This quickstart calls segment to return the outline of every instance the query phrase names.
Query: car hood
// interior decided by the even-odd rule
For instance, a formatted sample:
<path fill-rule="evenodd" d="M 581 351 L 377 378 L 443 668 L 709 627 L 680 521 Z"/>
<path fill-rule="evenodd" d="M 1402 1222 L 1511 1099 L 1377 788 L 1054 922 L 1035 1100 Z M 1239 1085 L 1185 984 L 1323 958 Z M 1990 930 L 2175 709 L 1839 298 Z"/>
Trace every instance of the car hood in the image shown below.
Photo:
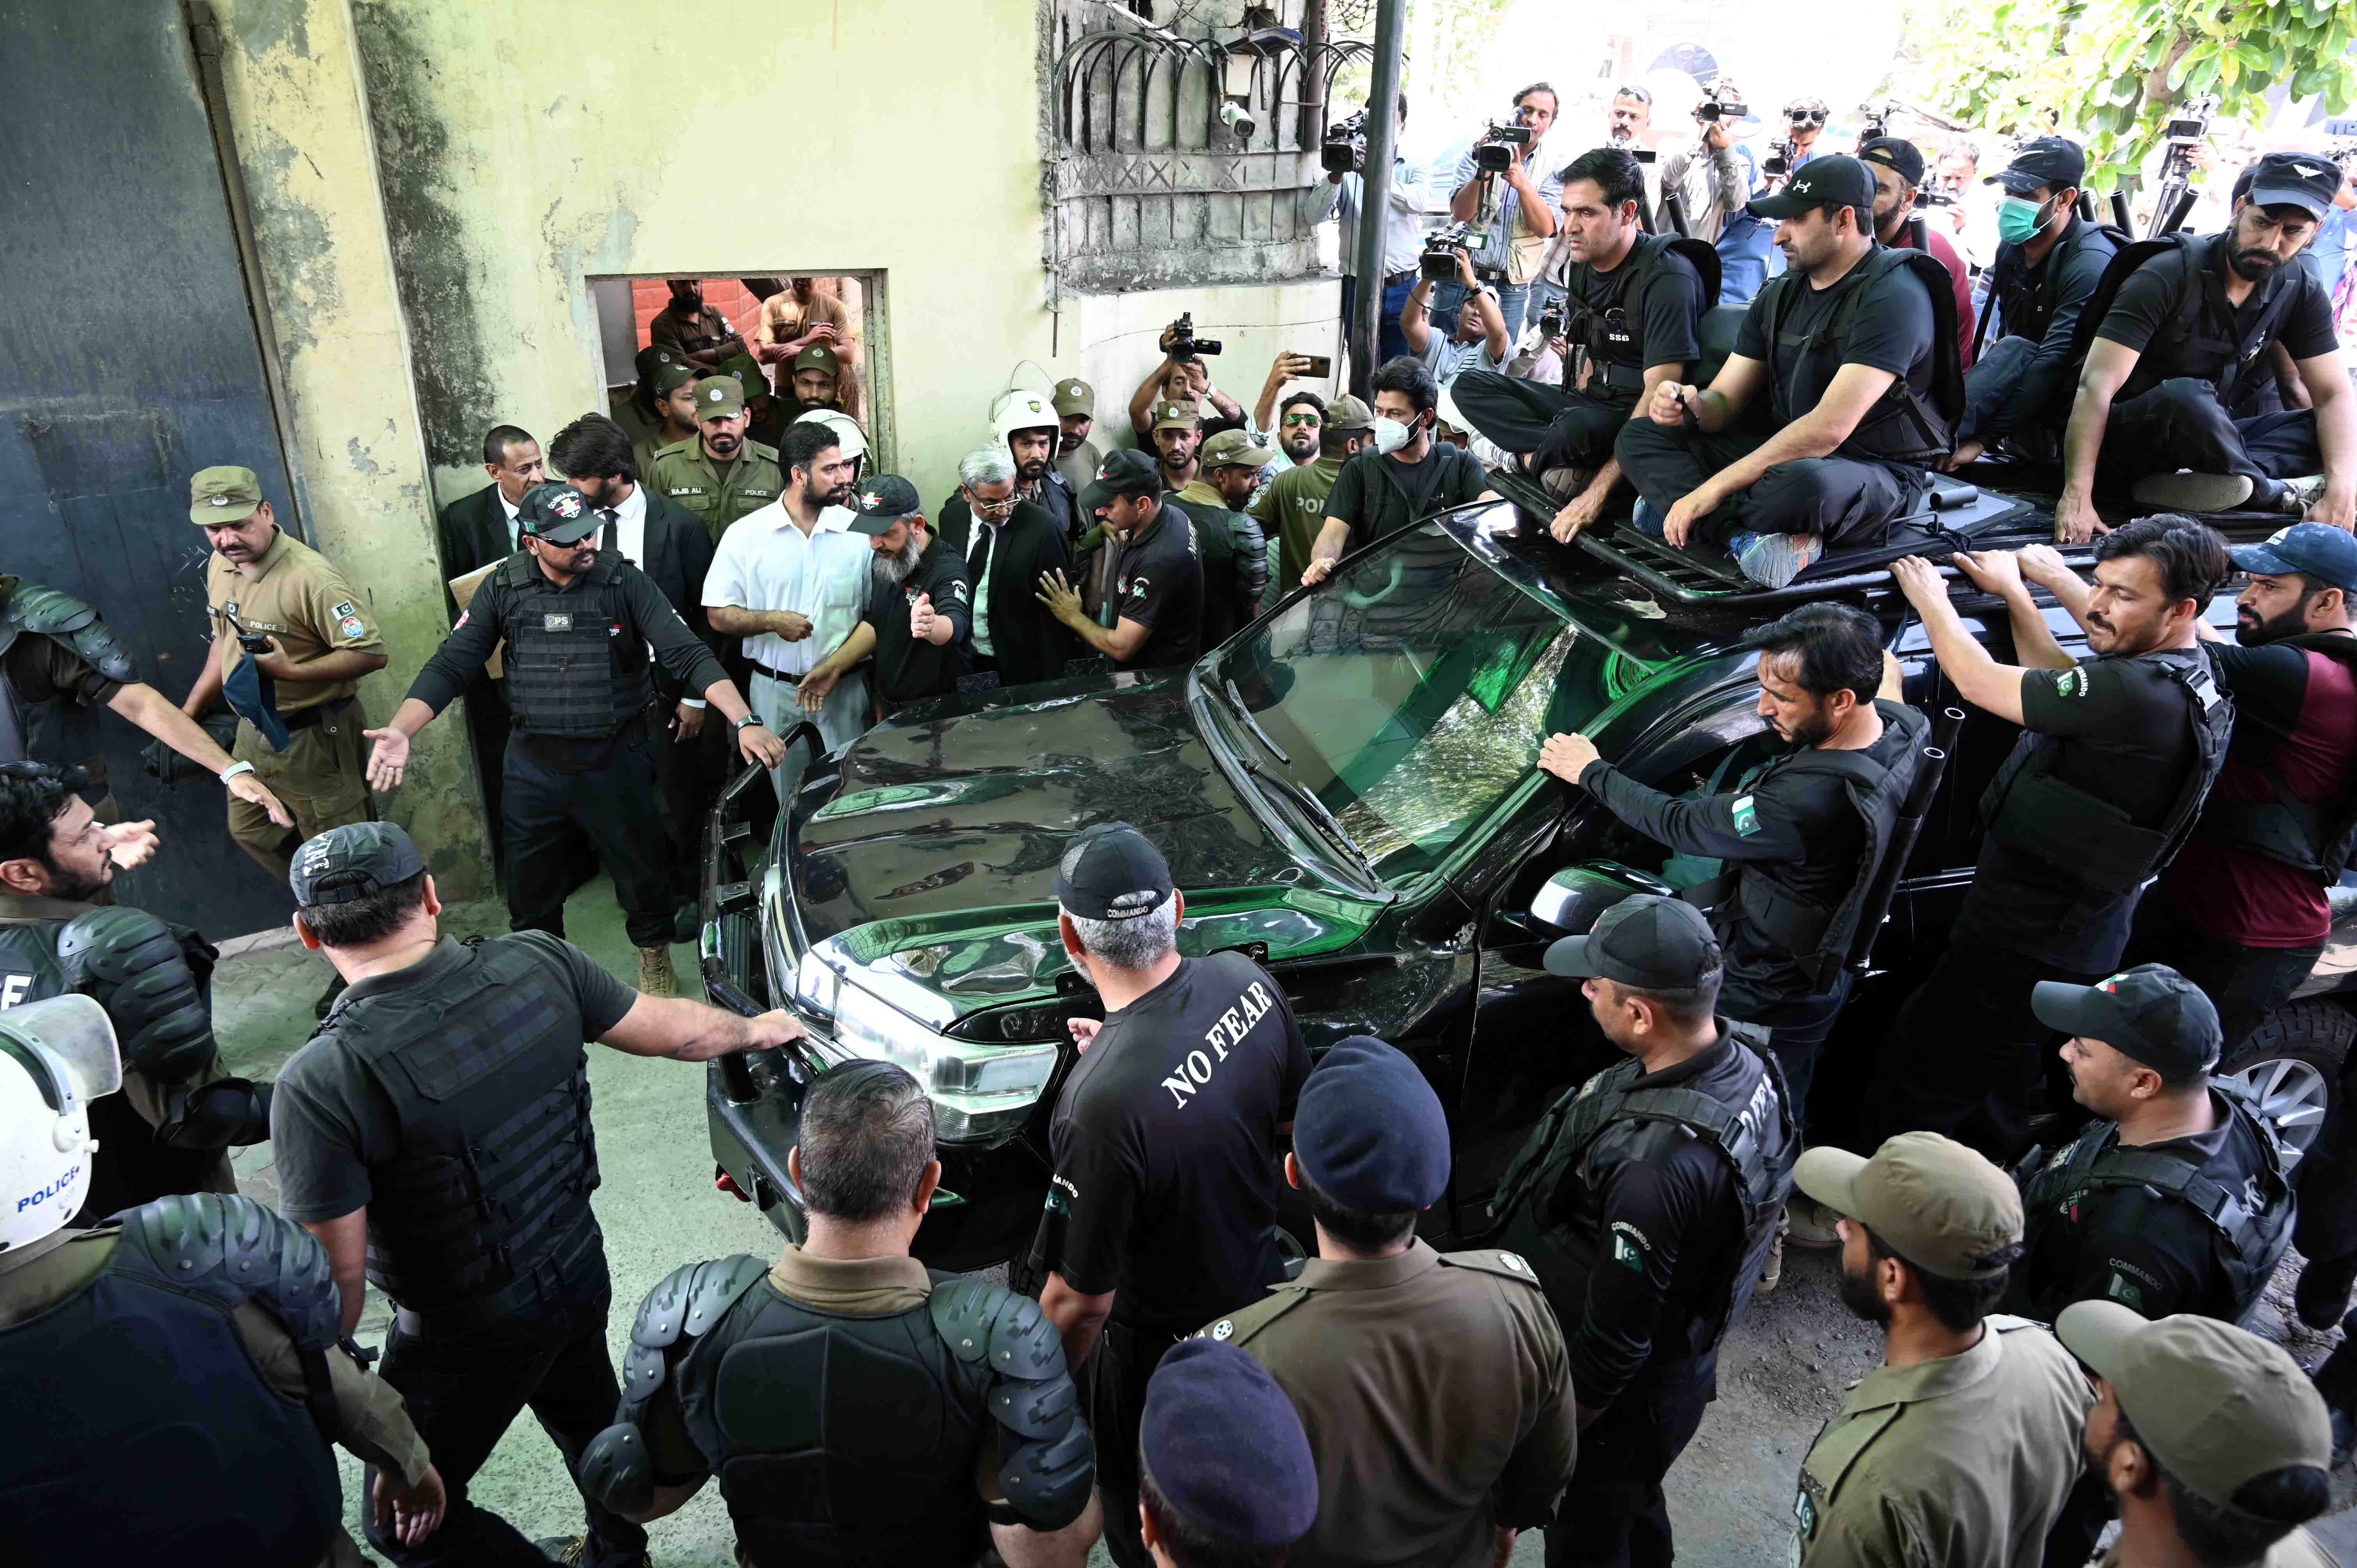
<path fill-rule="evenodd" d="M 1189 903 L 1184 948 L 1192 952 L 1265 940 L 1274 954 L 1327 950 L 1353 940 L 1381 906 L 1327 885 L 1316 867 L 1299 861 L 1231 785 L 1189 714 L 1181 678 L 1106 691 L 1101 679 L 1035 689 L 1039 697 L 928 716 L 938 708 L 877 725 L 841 753 L 834 795 L 799 822 L 792 838 L 792 886 L 804 940 L 813 946 L 833 937 L 845 955 L 870 964 L 887 959 L 963 1011 L 1048 991 L 1068 964 L 1056 932 L 1053 877 L 1067 843 L 1084 828 L 1115 820 L 1134 823 L 1161 848 Z"/>

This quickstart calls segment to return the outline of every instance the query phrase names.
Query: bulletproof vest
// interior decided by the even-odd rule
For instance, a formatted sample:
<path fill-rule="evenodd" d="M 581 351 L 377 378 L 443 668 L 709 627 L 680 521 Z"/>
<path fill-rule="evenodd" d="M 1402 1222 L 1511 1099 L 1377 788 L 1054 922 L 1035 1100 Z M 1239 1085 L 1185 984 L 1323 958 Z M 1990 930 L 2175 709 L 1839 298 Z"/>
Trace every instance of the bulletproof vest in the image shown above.
<path fill-rule="evenodd" d="M 24 633 L 51 636 L 111 680 L 127 683 L 138 679 L 135 660 L 90 605 L 57 590 L 0 575 L 0 654 L 5 654 Z M 98 713 L 65 696 L 30 703 L 18 693 L 0 664 L 0 763 L 33 759 L 60 765 L 80 765 L 100 756 L 103 746 Z M 102 779 L 95 779 L 81 792 L 93 803 L 107 792 Z"/>
<path fill-rule="evenodd" d="M 1884 723 L 1884 732 L 1873 746 L 1858 749 L 1806 748 L 1772 762 L 1760 778 L 1773 774 L 1825 773 L 1838 778 L 1849 802 L 1865 822 L 1868 832 L 1854 878 L 1838 904 L 1823 906 L 1778 879 L 1772 863 L 1742 861 L 1734 867 L 1733 900 L 1721 906 L 1723 921 L 1729 910 L 1792 954 L 1821 991 L 1830 985 L 1852 950 L 1878 867 L 1889 850 L 1907 795 L 1921 767 L 1930 722 L 1913 707 L 1878 699 L 1875 705 Z"/>
<path fill-rule="evenodd" d="M 2071 263 L 2083 249 L 2110 258 L 2133 239 L 2126 231 L 2114 225 L 2099 225 L 2078 218 L 2049 252 L 2038 283 L 2033 286 L 2019 262 L 2022 247 L 2008 242 L 2001 244 L 1991 271 L 2001 281 L 1993 285 L 1992 308 L 1984 311 L 1976 324 L 1975 344 L 1976 355 L 1986 339 L 1989 318 L 2000 316 L 2005 325 L 2000 338 L 2024 337 L 2042 341 L 2058 306 L 2061 281 Z"/>
<path fill-rule="evenodd" d="M 1643 1068 L 1632 1057 L 1560 1096 L 1533 1130 L 1500 1181 L 1490 1212 L 1501 1219 L 1495 1241 L 1530 1261 L 1559 1317 L 1574 1323 L 1592 1269 L 1610 1260 L 1611 1240 L 1592 1204 L 1586 1166 L 1589 1150 L 1608 1129 L 1622 1123 L 1639 1123 L 1616 1156 L 1634 1162 L 1665 1158 L 1687 1140 L 1702 1142 L 1724 1162 L 1733 1180 L 1741 1222 L 1738 1245 L 1727 1250 L 1695 1299 L 1690 1321 L 1656 1337 L 1657 1348 L 1696 1357 L 1709 1350 L 1748 1305 L 1774 1239 L 1802 1142 L 1781 1071 L 1760 1044 L 1765 1032 L 1721 1019 L 1720 1025 L 1746 1053 L 1747 1070 L 1738 1093 L 1725 1100 L 1685 1087 L 1632 1089 Z"/>
<path fill-rule="evenodd" d="M 2246 380 L 2266 374 L 2260 360 L 2302 287 L 2301 267 L 2277 267 L 2253 286 L 2261 302 L 2249 331 L 2239 330 L 2223 294 L 2222 260 L 2215 269 L 2207 263 L 2218 256 L 2217 236 L 2196 236 L 2181 231 L 2159 238 L 2132 242 L 2119 248 L 2083 311 L 2073 343 L 2074 362 L 2083 362 L 2126 278 L 2147 261 L 2172 252 L 2184 257 L 2184 274 L 2169 315 L 2155 332 L 2115 401 L 2136 397 L 2169 379 L 2189 378 L 2212 383 L 2222 404 L 2234 404 Z"/>
<path fill-rule="evenodd" d="M 400 1305 L 423 1314 L 555 1296 L 565 1270 L 597 1237 L 587 1197 L 598 1184 L 586 1061 L 576 1004 L 548 967 L 515 939 L 474 939 L 466 963 L 431 984 L 339 1001 L 318 1035 L 366 1070 L 395 1112 L 397 1153 L 370 1172 L 373 1193 L 368 1210 L 368 1275 Z"/>
<path fill-rule="evenodd" d="M 2057 768 L 2072 740 L 2025 731 L 1981 798 L 1980 813 L 1986 834 L 2008 850 L 2042 865 L 2075 887 L 2077 896 L 2061 924 L 2070 929 L 2131 893 L 2173 858 L 2190 831 L 2223 762 L 2233 724 L 2233 703 L 2214 680 L 2207 651 L 2187 649 L 2148 655 L 2129 664 L 2149 662 L 2182 693 L 2197 754 L 2169 810 L 2156 826 L 2138 824 L 2115 804 L 2062 779 Z"/>
<path fill-rule="evenodd" d="M 1787 425 L 1810 412 L 1817 401 L 1805 389 L 1830 385 L 1865 297 L 1875 283 L 1897 268 L 1910 271 L 1929 293 L 1934 317 L 1931 386 L 1919 395 L 1904 373 L 1897 376 L 1836 450 L 1845 456 L 1926 467 L 1947 456 L 1953 447 L 1953 432 L 1964 405 L 1957 316 L 1952 278 L 1939 260 L 1920 250 L 1895 250 L 1878 244 L 1833 287 L 1841 295 L 1824 327 L 1813 333 L 1793 333 L 1786 322 L 1808 284 L 1805 273 L 1789 272 L 1770 282 L 1761 297 L 1776 421 Z"/>
<path fill-rule="evenodd" d="M 0 1530 L 12 1561 L 27 1564 L 169 1563 L 310 1568 L 326 1559 L 342 1511 L 337 1467 L 307 1402 L 274 1390 L 258 1371 L 231 1315 L 252 1300 L 280 1322 L 320 1378 L 338 1333 L 338 1294 L 320 1243 L 250 1199 L 209 1193 L 166 1200 L 119 1216 L 120 1236 L 104 1267 L 71 1297 L 0 1332 L 0 1374 L 12 1420 L 11 1461 L 0 1469 Z M 35 1273 L 59 1260 L 55 1254 L 22 1266 Z"/>
<path fill-rule="evenodd" d="M 1620 267 L 1603 275 L 1616 284 L 1609 304 L 1597 308 L 1583 296 L 1582 286 L 1598 274 L 1588 263 L 1575 263 L 1567 272 L 1571 291 L 1565 299 L 1566 337 L 1583 349 L 1592 368 L 1588 384 L 1591 392 L 1636 396 L 1642 389 L 1647 355 L 1640 336 L 1645 290 L 1657 275 L 1670 270 L 1670 257 L 1683 257 L 1701 277 L 1703 307 L 1706 308 L 1717 298 L 1721 266 L 1717 251 L 1706 242 L 1675 235 L 1641 234 Z"/>
<path fill-rule="evenodd" d="M 583 582 L 562 593 L 529 554 L 518 556 L 502 567 L 507 585 L 514 589 L 504 625 L 507 695 L 517 728 L 529 735 L 581 738 L 611 737 L 643 710 L 651 697 L 643 634 L 631 618 L 620 580 L 619 557 L 602 552 Z M 585 677 L 599 671 L 609 678 L 601 683 Z"/>
<path fill-rule="evenodd" d="M 2117 1123 L 2099 1121 L 2056 1155 L 2023 1187 L 2027 1245 L 2034 1250 L 2040 1230 L 2085 1202 L 2102 1203 L 2108 1192 L 2135 1187 L 2185 1205 L 2201 1216 L 2212 1235 L 2215 1262 L 2209 1295 L 2194 1311 L 2226 1321 L 2240 1322 L 2255 1307 L 2290 1241 L 2297 1208 L 2285 1175 L 2281 1145 L 2273 1128 L 2238 1085 L 2215 1078 L 2210 1086 L 2228 1106 L 2230 1117 L 2255 1134 L 2262 1157 L 2257 1169 L 2210 1172 L 2174 1156 L 2119 1145 Z"/>
<path fill-rule="evenodd" d="M 2357 780 L 2344 781 L 2341 796 L 2332 801 L 2312 802 L 2298 800 L 2272 756 L 2257 767 L 2276 798 L 2260 803 L 2211 800 L 2201 816 L 2200 828 L 2204 837 L 2269 858 L 2314 875 L 2323 886 L 2337 885 L 2357 850 Z M 2281 645 L 2317 652 L 2357 671 L 2357 637 L 2316 632 L 2281 639 Z"/>

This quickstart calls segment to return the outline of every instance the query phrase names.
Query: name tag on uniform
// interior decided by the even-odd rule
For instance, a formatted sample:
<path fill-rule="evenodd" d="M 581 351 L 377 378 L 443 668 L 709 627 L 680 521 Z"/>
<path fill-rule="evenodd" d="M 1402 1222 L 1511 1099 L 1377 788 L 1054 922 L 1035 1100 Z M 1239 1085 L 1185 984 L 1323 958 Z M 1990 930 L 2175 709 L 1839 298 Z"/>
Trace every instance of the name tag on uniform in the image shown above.
<path fill-rule="evenodd" d="M 544 630 L 553 632 L 569 631 L 572 628 L 572 616 L 568 613 L 556 613 L 552 612 L 544 614 Z"/>

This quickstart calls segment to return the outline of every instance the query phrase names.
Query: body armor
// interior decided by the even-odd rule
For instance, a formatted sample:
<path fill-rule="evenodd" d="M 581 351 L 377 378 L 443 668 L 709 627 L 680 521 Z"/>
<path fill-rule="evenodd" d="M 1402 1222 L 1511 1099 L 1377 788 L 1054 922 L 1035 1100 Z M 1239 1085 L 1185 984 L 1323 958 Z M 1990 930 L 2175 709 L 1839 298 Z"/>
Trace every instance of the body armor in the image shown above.
<path fill-rule="evenodd" d="M 91 606 L 60 591 L 0 575 L 0 654 L 5 654 L 24 633 L 48 636 L 63 644 L 110 680 L 130 684 L 139 677 L 135 660 Z M 97 714 L 67 698 L 35 703 L 26 701 L 0 668 L 0 763 L 31 759 L 60 765 L 81 765 L 98 757 L 102 747 Z M 104 796 L 103 777 L 94 779 L 82 793 L 92 801 Z"/>
<path fill-rule="evenodd" d="M 676 1270 L 647 1299 L 633 1327 L 620 1419 L 584 1454 L 582 1484 L 611 1508 L 642 1509 L 654 1480 L 639 1425 L 656 1390 L 672 1380 L 688 1434 L 718 1478 L 747 1561 L 762 1568 L 882 1563 L 965 1563 L 981 1552 L 989 1521 L 1058 1530 L 1081 1516 L 1094 1476 L 1090 1439 L 1057 1332 L 1035 1302 L 974 1277 L 935 1274 L 929 1301 L 896 1314 L 860 1317 L 804 1305 L 774 1288 L 760 1260 L 743 1255 Z M 995 1427 L 1001 1461 L 996 1480 L 1006 1508 L 986 1510 L 975 1489 L 975 1459 Z"/>
<path fill-rule="evenodd" d="M 1657 1089 L 1632 1088 L 1643 1067 L 1632 1057 L 1562 1095 L 1537 1123 L 1500 1181 L 1491 1212 L 1502 1219 L 1498 1243 L 1530 1261 L 1559 1317 L 1579 1310 L 1590 1270 L 1608 1258 L 1610 1242 L 1598 1214 L 1584 1203 L 1589 1156 L 1610 1132 L 1615 1160 L 1643 1161 L 1662 1158 L 1691 1140 L 1712 1149 L 1728 1171 L 1741 1213 L 1738 1245 L 1727 1250 L 1693 1305 L 1693 1316 L 1684 1326 L 1663 1325 L 1656 1348 L 1688 1357 L 1706 1355 L 1738 1317 L 1750 1299 L 1775 1237 L 1802 1145 L 1798 1127 L 1773 1058 L 1751 1044 L 1759 1032 L 1721 1019 L 1721 1026 L 1749 1057 L 1738 1102 L 1681 1085 Z"/>
<path fill-rule="evenodd" d="M 613 736 L 646 709 L 651 690 L 644 634 L 632 619 L 619 573 L 619 557 L 602 552 L 583 580 L 568 590 L 559 590 L 527 553 L 514 557 L 502 567 L 505 585 L 512 590 L 502 628 L 507 693 L 517 728 L 529 735 L 578 738 Z"/>
<path fill-rule="evenodd" d="M 2082 250 L 2110 258 L 2132 240 L 2126 231 L 2115 226 L 2093 223 L 2080 218 L 2049 252 L 2037 285 L 2031 287 L 2025 274 L 2011 277 L 2014 286 L 1997 294 L 1982 314 L 1975 327 L 1975 348 L 1976 356 L 1985 343 L 1990 317 L 2001 317 L 2005 324 L 2000 338 L 2023 337 L 2042 342 L 2058 306 L 2061 279 Z M 2019 245 L 2002 243 L 1991 273 L 2006 268 L 2009 260 L 2021 252 Z"/>
<path fill-rule="evenodd" d="M 1951 276 L 1937 259 L 1920 250 L 1895 250 L 1877 245 L 1833 287 L 1841 296 L 1825 326 L 1814 334 L 1795 334 L 1786 326 L 1790 310 L 1808 285 L 1805 274 L 1789 272 L 1771 281 L 1762 294 L 1762 329 L 1768 344 L 1774 418 L 1786 426 L 1811 412 L 1815 400 L 1802 405 L 1803 388 L 1830 385 L 1865 297 L 1877 282 L 1896 269 L 1909 270 L 1930 295 L 1933 317 L 1932 384 L 1925 393 L 1915 392 L 1904 373 L 1897 376 L 1835 451 L 1846 457 L 1926 467 L 1949 455 L 1964 404 L 1957 315 Z"/>
<path fill-rule="evenodd" d="M 1657 274 L 1668 269 L 1672 256 L 1684 257 L 1700 276 L 1704 308 L 1717 301 L 1721 271 L 1717 252 L 1706 242 L 1674 235 L 1641 234 L 1620 267 L 1606 275 L 1619 285 L 1609 304 L 1598 309 L 1585 301 L 1581 286 L 1595 272 L 1587 263 L 1574 263 L 1567 271 L 1570 291 L 1565 300 L 1566 337 L 1586 354 L 1591 371 L 1587 388 L 1593 395 L 1633 399 L 1642 391 L 1646 354 L 1639 337 L 1645 291 Z"/>
<path fill-rule="evenodd" d="M 120 1216 L 121 1236 L 102 1270 L 72 1296 L 0 1333 L 0 1380 L 7 1385 L 16 1453 L 0 1478 L 0 1543 L 9 1560 L 26 1563 L 231 1563 L 308 1568 L 325 1559 L 342 1511 L 337 1471 L 327 1444 L 335 1427 L 326 1359 L 338 1339 L 340 1299 L 318 1240 L 248 1198 L 210 1193 L 162 1199 Z M 263 1380 L 231 1315 L 247 1300 L 261 1305 L 287 1330 L 303 1361 L 310 1400 L 292 1400 Z M 135 1505 L 121 1492 L 124 1477 L 136 1477 Z"/>
<path fill-rule="evenodd" d="M 339 1001 L 320 1031 L 365 1071 L 394 1109 L 398 1153 L 371 1172 L 374 1195 L 368 1210 L 369 1276 L 400 1305 L 416 1314 L 500 1310 L 558 1294 L 571 1264 L 600 1240 L 587 1198 L 597 1184 L 587 1068 L 576 1004 L 558 976 L 520 939 L 470 940 L 467 962 L 431 985 Z"/>
<path fill-rule="evenodd" d="M 2153 336 L 2115 398 L 2114 407 L 2171 379 L 2190 378 L 2213 385 L 2221 404 L 2234 405 L 2247 379 L 2269 380 L 2263 356 L 2301 291 L 2300 267 L 2277 267 L 2255 286 L 2262 304 L 2249 329 L 2240 329 L 2223 295 L 2223 247 L 2220 236 L 2197 236 L 2182 231 L 2160 238 L 2131 242 L 2117 250 L 2082 313 L 2073 342 L 2074 362 L 2083 363 L 2101 324 L 2128 276 L 2148 261 L 2172 252 L 2184 257 L 2184 274 L 2170 313 Z"/>

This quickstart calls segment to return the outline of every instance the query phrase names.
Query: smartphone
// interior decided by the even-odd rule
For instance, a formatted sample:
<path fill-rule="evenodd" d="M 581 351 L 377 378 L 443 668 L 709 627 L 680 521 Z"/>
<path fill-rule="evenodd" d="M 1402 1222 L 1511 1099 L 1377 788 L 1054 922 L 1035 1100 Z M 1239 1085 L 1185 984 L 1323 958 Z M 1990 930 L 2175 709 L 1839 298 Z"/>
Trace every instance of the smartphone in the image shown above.
<path fill-rule="evenodd" d="M 1322 379 L 1330 377 L 1332 373 L 1332 360 L 1326 356 L 1305 356 L 1308 365 L 1302 374 L 1308 379 Z"/>

